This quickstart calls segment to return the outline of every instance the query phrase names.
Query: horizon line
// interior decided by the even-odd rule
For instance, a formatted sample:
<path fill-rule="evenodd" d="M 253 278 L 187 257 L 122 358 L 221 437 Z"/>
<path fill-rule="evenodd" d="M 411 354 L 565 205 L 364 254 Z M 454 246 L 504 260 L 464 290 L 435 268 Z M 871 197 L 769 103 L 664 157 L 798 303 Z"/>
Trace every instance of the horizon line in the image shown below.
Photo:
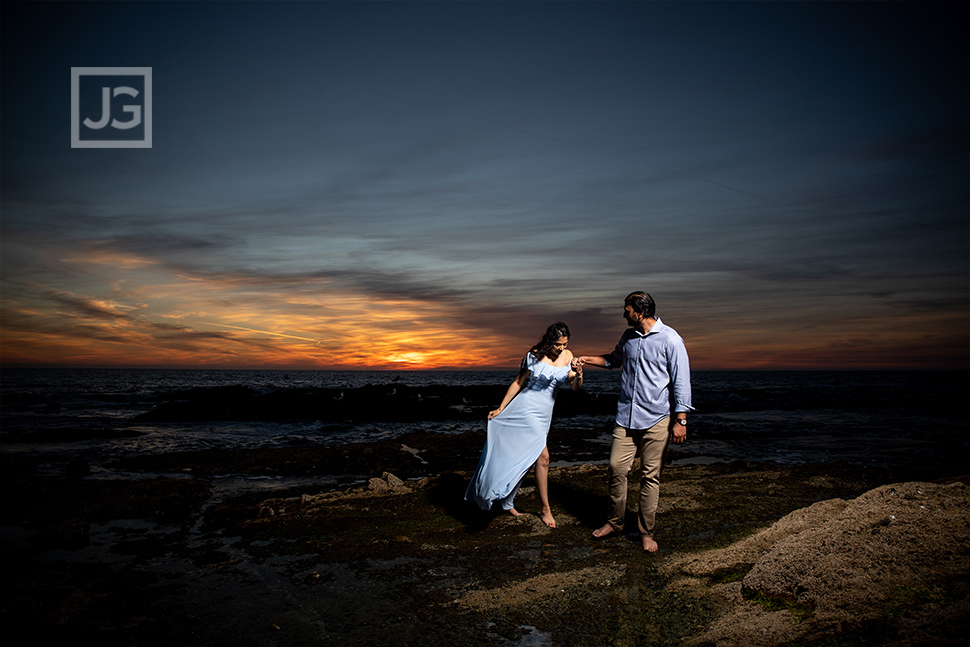
<path fill-rule="evenodd" d="M 354 368 L 340 367 L 322 367 L 318 368 L 296 367 L 182 366 L 120 365 L 69 365 L 0 363 L 0 370 L 22 369 L 39 370 L 142 370 L 255 371 L 300 372 L 338 371 L 347 372 L 434 372 L 438 371 L 467 372 L 515 371 L 518 366 L 487 366 L 477 367 L 447 366 L 415 368 L 358 367 Z M 927 371 L 970 372 L 970 365 L 959 367 L 899 366 L 844 366 L 822 367 L 738 367 L 692 368 L 691 373 L 714 372 L 831 372 L 854 371 Z M 596 368 L 595 372 L 606 373 L 613 372 L 608 369 Z"/>

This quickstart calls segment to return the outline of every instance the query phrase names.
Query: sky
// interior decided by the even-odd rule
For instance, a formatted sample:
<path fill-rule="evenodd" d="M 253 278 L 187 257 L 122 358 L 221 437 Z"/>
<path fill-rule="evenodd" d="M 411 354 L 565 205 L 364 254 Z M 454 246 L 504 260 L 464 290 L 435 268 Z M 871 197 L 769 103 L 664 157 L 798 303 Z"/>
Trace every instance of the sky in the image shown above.
<path fill-rule="evenodd" d="M 684 337 L 693 369 L 967 369 L 970 359 L 970 57 L 968 3 L 716 2 L 212 2 L 4 3 L 0 6 L 0 360 L 6 366 L 340 369 L 513 368 L 553 321 L 567 322 L 575 354 L 610 352 L 624 329 L 623 298 L 634 289 L 652 293 L 660 319 Z M 151 148 L 72 148 L 72 120 L 101 116 L 85 93 L 80 117 L 72 115 L 71 67 L 151 67 Z M 124 95 L 111 102 L 111 116 L 122 122 L 127 100 Z"/>

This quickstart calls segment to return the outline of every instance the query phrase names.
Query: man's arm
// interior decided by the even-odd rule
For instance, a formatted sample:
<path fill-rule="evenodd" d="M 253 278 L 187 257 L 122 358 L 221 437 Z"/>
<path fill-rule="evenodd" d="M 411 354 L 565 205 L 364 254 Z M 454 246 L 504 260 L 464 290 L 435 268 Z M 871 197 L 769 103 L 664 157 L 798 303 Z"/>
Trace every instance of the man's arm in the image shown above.
<path fill-rule="evenodd" d="M 668 373 L 671 379 L 671 387 L 674 398 L 674 416 L 671 421 L 672 439 L 673 443 L 682 443 L 687 437 L 687 412 L 692 411 L 689 361 L 683 341 L 679 340 L 668 351 Z"/>
<path fill-rule="evenodd" d="M 601 368 L 606 368 L 607 366 L 605 357 L 601 356 L 594 355 L 592 356 L 582 356 L 578 359 L 585 365 L 597 366 Z"/>
<path fill-rule="evenodd" d="M 621 367 L 623 363 L 624 353 L 624 344 L 628 333 L 624 333 L 611 354 L 605 355 L 586 355 L 579 358 L 585 364 L 602 368 L 613 369 Z"/>

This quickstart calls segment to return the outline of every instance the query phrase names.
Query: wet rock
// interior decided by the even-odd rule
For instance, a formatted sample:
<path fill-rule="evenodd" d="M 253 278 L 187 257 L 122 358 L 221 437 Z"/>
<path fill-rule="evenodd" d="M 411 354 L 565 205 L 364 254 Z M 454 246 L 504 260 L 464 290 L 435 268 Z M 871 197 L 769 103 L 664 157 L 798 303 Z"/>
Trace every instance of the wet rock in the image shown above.
<path fill-rule="evenodd" d="M 950 484 L 903 483 L 878 487 L 851 501 L 827 500 L 790 514 L 767 529 L 737 544 L 679 560 L 671 565 L 692 576 L 714 576 L 727 570 L 754 564 L 741 581 L 720 585 L 719 593 L 731 601 L 732 608 L 703 633 L 691 639 L 692 644 L 725 646 L 741 644 L 770 647 L 794 641 L 865 632 L 878 625 L 889 637 L 887 644 L 911 645 L 962 638 L 970 624 L 970 601 L 967 583 L 970 578 L 970 488 L 959 482 Z"/>
<path fill-rule="evenodd" d="M 371 478 L 368 482 L 368 489 L 375 491 L 380 491 L 389 490 L 390 488 L 385 480 L 378 478 Z"/>
<path fill-rule="evenodd" d="M 368 484 L 368 489 L 375 492 L 410 491 L 401 479 L 391 473 L 385 472 L 381 478 L 370 478 Z"/>
<path fill-rule="evenodd" d="M 65 467 L 64 473 L 67 478 L 71 478 L 78 479 L 83 478 L 91 474 L 91 470 L 88 462 L 80 458 L 74 458 L 68 462 L 68 463 Z"/>
<path fill-rule="evenodd" d="M 561 595 L 574 588 L 594 589 L 608 587 L 622 578 L 625 574 L 627 568 L 624 564 L 599 567 L 591 567 L 577 570 L 534 576 L 523 581 L 493 589 L 475 589 L 463 593 L 450 604 L 477 611 L 493 611 L 502 607 L 533 604 L 542 599 Z"/>
<path fill-rule="evenodd" d="M 32 541 L 38 548 L 56 548 L 64 550 L 76 550 L 89 544 L 90 523 L 82 519 L 74 517 L 63 521 L 59 523 L 41 528 Z"/>
<path fill-rule="evenodd" d="M 699 577 L 713 576 L 745 566 L 750 567 L 782 540 L 814 527 L 819 527 L 844 510 L 849 503 L 841 499 L 830 499 L 793 512 L 784 517 L 767 528 L 726 548 L 685 556 L 671 563 L 671 567 L 687 574 Z"/>

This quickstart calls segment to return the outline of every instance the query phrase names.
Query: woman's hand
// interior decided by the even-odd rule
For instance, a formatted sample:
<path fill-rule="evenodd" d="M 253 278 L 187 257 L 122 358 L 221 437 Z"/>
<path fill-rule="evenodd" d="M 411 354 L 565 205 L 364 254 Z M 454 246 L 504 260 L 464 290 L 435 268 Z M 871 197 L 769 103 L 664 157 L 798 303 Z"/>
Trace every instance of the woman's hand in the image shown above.
<path fill-rule="evenodd" d="M 489 412 L 487 419 L 487 420 L 491 420 L 502 412 L 504 408 L 501 407 L 497 409 Z"/>
<path fill-rule="evenodd" d="M 570 372 L 568 378 L 573 390 L 576 391 L 581 387 L 583 380 L 583 366 L 584 362 L 583 358 L 574 357 L 570 363 Z"/>

